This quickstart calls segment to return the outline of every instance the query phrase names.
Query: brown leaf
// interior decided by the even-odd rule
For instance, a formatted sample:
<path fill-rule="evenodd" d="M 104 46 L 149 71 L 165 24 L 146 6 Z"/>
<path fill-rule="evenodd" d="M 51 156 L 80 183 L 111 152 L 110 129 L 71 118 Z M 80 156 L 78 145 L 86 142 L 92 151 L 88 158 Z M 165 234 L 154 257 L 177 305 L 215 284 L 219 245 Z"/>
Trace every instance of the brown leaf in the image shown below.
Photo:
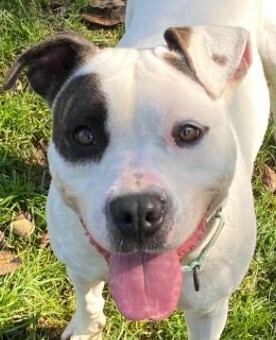
<path fill-rule="evenodd" d="M 1 230 L 0 232 L 0 248 L 3 249 L 12 249 L 15 247 L 11 245 L 6 241 L 4 233 Z"/>
<path fill-rule="evenodd" d="M 124 22 L 125 12 L 125 1 L 119 0 L 94 0 L 93 2 L 81 9 L 81 13 L 80 15 L 83 20 L 87 23 L 89 23 L 91 28 L 94 26 L 100 26 L 104 28 L 110 28 Z"/>
<path fill-rule="evenodd" d="M 38 236 L 38 240 L 41 248 L 45 248 L 50 242 L 48 233 L 42 233 Z"/>
<path fill-rule="evenodd" d="M 3 249 L 10 249 L 15 248 L 6 242 L 8 241 L 6 241 L 4 233 L 1 230 L 0 233 L 0 248 Z"/>
<path fill-rule="evenodd" d="M 12 221 L 10 227 L 13 233 L 18 236 L 25 238 L 28 238 L 33 232 L 35 228 L 33 221 L 31 221 L 31 215 L 27 213 L 25 215 L 21 213 L 14 218 L 14 221 Z"/>
<path fill-rule="evenodd" d="M 83 20 L 91 24 L 94 24 L 105 27 L 112 27 L 121 23 L 123 22 L 119 19 L 111 19 L 102 17 L 102 16 L 91 14 L 82 13 L 80 16 Z"/>
<path fill-rule="evenodd" d="M 20 264 L 20 263 L 19 259 L 18 259 L 11 254 L 13 253 L 6 251 L 0 251 L 0 275 L 6 275 L 13 272 Z"/>
<path fill-rule="evenodd" d="M 276 191 L 276 173 L 273 169 L 266 165 L 265 166 L 264 168 L 263 181 L 265 185 L 271 193 L 275 193 Z"/>

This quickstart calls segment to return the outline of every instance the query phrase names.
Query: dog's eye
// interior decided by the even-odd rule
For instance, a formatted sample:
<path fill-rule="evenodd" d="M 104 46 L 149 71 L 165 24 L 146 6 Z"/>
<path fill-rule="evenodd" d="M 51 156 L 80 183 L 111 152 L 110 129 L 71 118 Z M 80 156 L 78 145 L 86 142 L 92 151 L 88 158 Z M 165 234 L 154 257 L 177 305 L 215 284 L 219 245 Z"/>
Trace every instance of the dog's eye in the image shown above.
<path fill-rule="evenodd" d="M 81 145 L 90 145 L 94 143 L 94 137 L 92 132 L 89 128 L 85 126 L 81 126 L 76 129 L 73 134 L 74 139 L 76 142 L 77 143 Z"/>
<path fill-rule="evenodd" d="M 202 130 L 199 128 L 191 124 L 185 124 L 181 125 L 181 124 L 174 127 L 172 132 L 172 136 L 174 139 L 177 146 L 182 147 L 190 143 L 194 142 L 200 138 L 202 134 Z"/>

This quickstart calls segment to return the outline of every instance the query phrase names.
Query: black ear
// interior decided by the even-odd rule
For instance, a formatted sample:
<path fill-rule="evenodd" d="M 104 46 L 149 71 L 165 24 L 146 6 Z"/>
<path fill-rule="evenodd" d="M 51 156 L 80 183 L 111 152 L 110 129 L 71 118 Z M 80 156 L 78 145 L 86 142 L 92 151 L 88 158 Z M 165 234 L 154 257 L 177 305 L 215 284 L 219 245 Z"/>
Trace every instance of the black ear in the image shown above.
<path fill-rule="evenodd" d="M 27 70 L 27 76 L 34 91 L 40 95 L 51 105 L 56 95 L 64 83 L 76 68 L 86 61 L 87 58 L 96 53 L 97 49 L 93 44 L 73 32 L 63 32 L 32 47 L 23 53 L 14 64 L 6 77 L 3 86 L 4 91 L 11 89 L 15 84 L 20 73 L 26 66 Z"/>

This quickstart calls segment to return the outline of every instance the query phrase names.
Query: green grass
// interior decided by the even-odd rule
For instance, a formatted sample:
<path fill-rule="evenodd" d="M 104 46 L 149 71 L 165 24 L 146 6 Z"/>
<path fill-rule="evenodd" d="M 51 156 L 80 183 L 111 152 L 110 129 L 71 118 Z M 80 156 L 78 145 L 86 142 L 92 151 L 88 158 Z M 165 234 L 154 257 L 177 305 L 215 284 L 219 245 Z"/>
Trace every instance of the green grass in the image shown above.
<path fill-rule="evenodd" d="M 70 319 L 74 309 L 74 298 L 71 285 L 66 277 L 64 268 L 53 256 L 49 247 L 41 248 L 39 244 L 39 234 L 46 231 L 44 208 L 49 181 L 49 177 L 45 155 L 45 144 L 50 135 L 51 117 L 46 107 L 39 98 L 30 91 L 22 77 L 13 92 L 0 95 L 0 229 L 4 232 L 7 242 L 14 247 L 12 251 L 21 259 L 21 267 L 11 275 L 0 277 L 0 339 L 57 339 L 64 327 Z M 254 190 L 258 220 L 258 245 L 248 274 L 238 290 L 231 298 L 229 317 L 222 339 L 254 339 L 267 340 L 276 338 L 276 296 L 275 255 L 276 231 L 275 225 L 276 217 L 276 197 L 267 191 L 262 182 L 262 172 L 265 163 L 275 168 L 275 149 L 272 138 L 272 132 L 269 131 L 257 161 L 254 182 Z M 113 31 L 88 31 L 78 18 L 78 11 L 82 4 L 87 4 L 86 0 L 59 1 L 70 5 L 64 17 L 56 17 L 47 8 L 48 0 L 1 0 L 0 5 L 0 83 L 12 62 L 25 48 L 57 31 L 71 29 L 79 32 L 101 46 L 114 46 L 123 32 L 121 27 Z M 181 312 L 176 312 L 168 320 L 157 323 L 149 323 L 127 322 L 117 311 L 112 301 L 108 297 L 105 308 L 108 319 L 105 335 L 105 339 L 171 339 L 178 340 L 186 338 L 186 329 Z M 23 240 L 13 235 L 10 231 L 9 226 L 14 213 L 20 211 L 29 212 L 35 217 L 36 231 L 29 239 Z"/>

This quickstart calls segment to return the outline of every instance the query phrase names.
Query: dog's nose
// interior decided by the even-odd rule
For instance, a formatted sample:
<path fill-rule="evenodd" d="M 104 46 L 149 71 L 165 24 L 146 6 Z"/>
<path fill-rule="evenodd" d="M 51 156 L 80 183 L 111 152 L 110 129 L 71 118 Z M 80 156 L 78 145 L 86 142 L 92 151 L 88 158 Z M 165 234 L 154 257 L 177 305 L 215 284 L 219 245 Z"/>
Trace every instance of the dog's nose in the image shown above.
<path fill-rule="evenodd" d="M 120 229 L 122 233 L 132 236 L 142 233 L 147 235 L 151 235 L 160 229 L 165 222 L 168 209 L 166 199 L 158 195 L 146 194 L 133 194 L 131 195 L 126 195 L 117 197 L 112 200 L 109 207 L 112 221 L 115 226 Z"/>

